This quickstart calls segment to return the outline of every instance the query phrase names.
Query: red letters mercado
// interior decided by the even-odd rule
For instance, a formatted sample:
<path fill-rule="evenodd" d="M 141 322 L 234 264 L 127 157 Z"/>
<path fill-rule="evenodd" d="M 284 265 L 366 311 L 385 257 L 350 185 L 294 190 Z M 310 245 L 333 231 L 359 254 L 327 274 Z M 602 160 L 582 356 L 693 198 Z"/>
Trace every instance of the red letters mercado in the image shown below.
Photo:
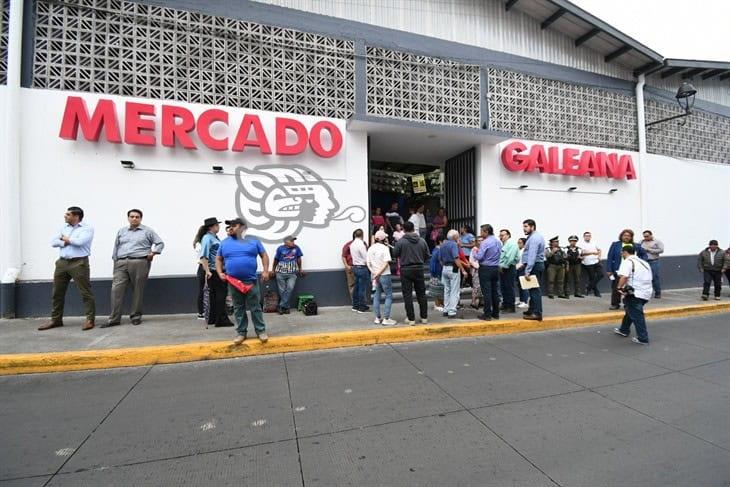
<path fill-rule="evenodd" d="M 507 170 L 515 172 L 522 171 L 576 176 L 599 177 L 618 179 L 636 179 L 636 172 L 631 155 L 589 150 L 582 150 L 571 148 L 546 147 L 540 144 L 533 144 L 527 152 L 527 146 L 521 142 L 516 141 L 509 144 L 503 148 L 501 155 L 502 163 Z"/>
<path fill-rule="evenodd" d="M 155 133 L 158 122 L 156 118 L 159 110 L 159 122 L 160 143 L 167 147 L 180 147 L 191 150 L 198 148 L 190 135 L 194 131 L 202 144 L 211 150 L 242 152 L 248 148 L 264 154 L 272 154 L 272 147 L 258 115 L 246 113 L 236 130 L 236 135 L 232 140 L 227 136 L 214 137 L 211 133 L 211 126 L 217 123 L 229 128 L 229 113 L 220 109 L 207 109 L 197 117 L 187 108 L 163 104 L 160 109 L 153 104 L 125 102 L 125 112 L 123 138 L 118 121 L 115 102 L 108 99 L 100 99 L 90 116 L 83 98 L 70 95 L 67 99 L 59 135 L 62 139 L 77 140 L 79 128 L 87 141 L 99 141 L 103 131 L 107 142 L 147 146 L 157 145 Z M 309 129 L 295 118 L 275 117 L 274 151 L 279 155 L 295 155 L 303 153 L 308 146 L 318 157 L 331 158 L 338 154 L 343 146 L 343 136 L 338 127 L 330 121 L 318 121 Z M 329 134 L 329 149 L 323 145 L 323 131 Z"/>

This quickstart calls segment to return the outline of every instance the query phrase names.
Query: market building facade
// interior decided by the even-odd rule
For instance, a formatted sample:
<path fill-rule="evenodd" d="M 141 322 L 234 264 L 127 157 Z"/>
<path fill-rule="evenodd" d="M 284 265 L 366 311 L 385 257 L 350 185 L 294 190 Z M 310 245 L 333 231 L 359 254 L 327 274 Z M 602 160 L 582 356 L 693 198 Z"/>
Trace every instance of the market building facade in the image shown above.
<path fill-rule="evenodd" d="M 96 231 L 91 260 L 92 282 L 101 314 L 107 311 L 112 271 L 113 238 L 130 208 L 140 208 L 166 243 L 165 254 L 155 262 L 148 288 L 148 314 L 194 311 L 196 258 L 191 245 L 194 233 L 205 217 L 243 217 L 271 254 L 285 235 L 297 235 L 309 273 L 297 289 L 315 294 L 321 306 L 349 302 L 339 250 L 356 227 L 371 232 L 370 213 L 397 200 L 405 217 L 407 207 L 447 208 L 451 226 L 490 223 L 518 235 L 524 218 L 534 218 L 545 236 L 579 234 L 588 229 L 607 248 L 622 228 L 651 229 L 666 245 L 662 275 L 667 288 L 697 286 L 694 258 L 711 237 L 729 246 L 730 168 L 730 63 L 667 59 L 565 0 L 372 2 L 285 0 L 227 2 L 172 0 L 2 0 L 0 27 L 0 153 L 2 315 L 48 316 L 54 252 L 49 243 L 67 206 L 80 205 Z M 686 113 L 674 96 L 683 81 L 697 89 L 690 115 L 646 128 L 646 124 Z M 68 296 L 69 311 L 76 311 L 77 299 Z"/>

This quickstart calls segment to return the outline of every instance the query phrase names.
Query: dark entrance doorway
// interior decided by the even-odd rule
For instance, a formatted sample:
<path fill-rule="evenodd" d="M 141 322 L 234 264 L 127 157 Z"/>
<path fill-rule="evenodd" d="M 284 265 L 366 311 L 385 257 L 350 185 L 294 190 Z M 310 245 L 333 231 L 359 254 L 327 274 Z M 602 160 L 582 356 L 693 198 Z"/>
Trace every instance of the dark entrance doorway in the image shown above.
<path fill-rule="evenodd" d="M 444 165 L 445 181 L 445 202 L 450 228 L 458 229 L 464 225 L 469 225 L 476 233 L 476 156 L 475 149 L 471 148 L 447 160 Z"/>

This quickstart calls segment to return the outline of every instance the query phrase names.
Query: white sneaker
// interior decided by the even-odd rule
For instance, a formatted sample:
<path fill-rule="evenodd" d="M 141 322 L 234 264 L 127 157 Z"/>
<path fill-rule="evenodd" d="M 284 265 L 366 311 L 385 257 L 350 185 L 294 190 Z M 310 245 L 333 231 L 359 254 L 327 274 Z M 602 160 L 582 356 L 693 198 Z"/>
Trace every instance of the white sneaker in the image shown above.
<path fill-rule="evenodd" d="M 642 345 L 646 345 L 650 344 L 648 342 L 644 342 L 640 341 L 637 337 L 632 337 L 631 340 L 633 342 Z"/>
<path fill-rule="evenodd" d="M 237 346 L 243 343 L 246 339 L 246 335 L 238 335 L 233 341 L 233 345 Z"/>
<path fill-rule="evenodd" d="M 628 337 L 629 335 L 624 333 L 618 328 L 614 328 L 613 331 L 614 333 L 623 337 Z"/>
<path fill-rule="evenodd" d="M 389 326 L 394 325 L 398 324 L 396 323 L 398 322 L 390 318 L 385 318 L 387 319 L 382 320 L 381 324 L 384 326 Z"/>
<path fill-rule="evenodd" d="M 415 320 L 409 320 L 407 319 L 403 322 L 407 325 L 414 326 L 416 324 Z"/>
<path fill-rule="evenodd" d="M 420 322 L 422 323 L 420 324 L 428 324 L 428 320 L 425 318 L 421 318 Z"/>
<path fill-rule="evenodd" d="M 439 306 L 435 306 L 434 309 L 439 312 L 443 312 L 444 311 L 444 307 Z"/>
<path fill-rule="evenodd" d="M 260 333 L 259 335 L 258 333 L 258 337 L 261 342 L 262 343 L 266 343 L 268 340 L 268 335 L 265 333 Z"/>
<path fill-rule="evenodd" d="M 378 318 L 376 317 L 373 322 L 375 324 L 380 324 L 384 321 L 380 318 Z"/>
<path fill-rule="evenodd" d="M 529 305 L 528 304 L 524 302 L 520 302 L 517 306 L 517 307 L 522 309 L 527 308 L 528 308 Z"/>

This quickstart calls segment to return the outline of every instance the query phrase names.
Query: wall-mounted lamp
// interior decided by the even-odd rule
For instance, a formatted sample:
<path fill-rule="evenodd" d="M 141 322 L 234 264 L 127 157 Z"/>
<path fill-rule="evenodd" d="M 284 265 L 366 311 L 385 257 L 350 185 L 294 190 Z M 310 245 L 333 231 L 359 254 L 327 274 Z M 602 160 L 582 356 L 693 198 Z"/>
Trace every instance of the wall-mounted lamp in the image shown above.
<path fill-rule="evenodd" d="M 577 187 L 576 186 L 572 186 L 567 189 L 570 192 L 577 190 Z"/>
<path fill-rule="evenodd" d="M 224 170 L 222 166 L 215 165 L 211 167 L 214 173 L 223 173 Z"/>
<path fill-rule="evenodd" d="M 133 161 L 126 160 L 122 160 L 120 161 L 122 166 L 127 169 L 134 169 L 135 165 Z"/>
<path fill-rule="evenodd" d="M 528 185 L 524 184 L 522 185 L 521 185 L 517 188 L 520 189 L 524 189 L 528 188 Z"/>
<path fill-rule="evenodd" d="M 617 188 L 613 188 L 609 190 L 609 194 L 612 194 L 618 191 L 618 189 Z"/>
<path fill-rule="evenodd" d="M 648 128 L 654 125 L 668 121 L 688 116 L 692 114 L 691 109 L 693 108 L 697 91 L 692 84 L 686 82 L 682 82 L 675 96 L 678 104 L 684 113 L 645 124 L 645 126 Z"/>

